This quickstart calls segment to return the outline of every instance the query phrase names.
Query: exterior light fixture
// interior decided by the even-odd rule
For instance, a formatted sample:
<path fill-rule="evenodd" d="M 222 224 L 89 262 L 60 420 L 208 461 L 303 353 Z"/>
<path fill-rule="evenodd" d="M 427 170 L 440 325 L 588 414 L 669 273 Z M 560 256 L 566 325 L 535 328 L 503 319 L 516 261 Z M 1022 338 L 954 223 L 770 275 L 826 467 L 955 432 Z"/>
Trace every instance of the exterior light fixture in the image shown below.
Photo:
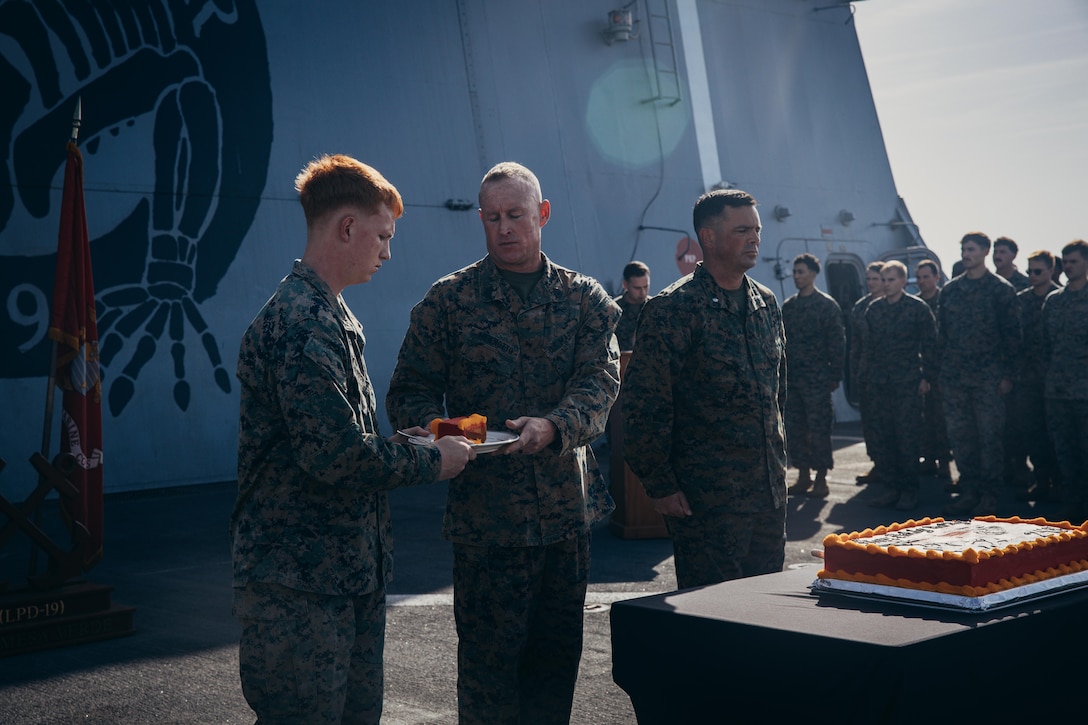
<path fill-rule="evenodd" d="M 636 36 L 632 35 L 634 26 L 633 13 L 629 8 L 624 8 L 611 10 L 608 14 L 608 25 L 606 30 L 602 32 L 605 42 L 610 45 L 617 41 L 625 42 Z"/>
<path fill-rule="evenodd" d="M 848 210 L 844 209 L 839 212 L 839 219 L 840 223 L 844 226 L 848 226 L 855 219 L 855 215 Z"/>
<path fill-rule="evenodd" d="M 780 205 L 775 205 L 773 212 L 774 217 L 777 221 L 782 222 L 791 215 L 790 209 L 788 207 Z"/>

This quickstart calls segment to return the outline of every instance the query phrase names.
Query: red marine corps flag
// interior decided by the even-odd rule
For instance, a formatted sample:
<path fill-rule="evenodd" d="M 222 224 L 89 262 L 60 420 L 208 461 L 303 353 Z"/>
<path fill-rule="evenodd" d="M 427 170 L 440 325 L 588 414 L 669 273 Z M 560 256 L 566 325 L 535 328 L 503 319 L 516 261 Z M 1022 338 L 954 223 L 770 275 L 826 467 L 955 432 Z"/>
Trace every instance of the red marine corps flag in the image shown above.
<path fill-rule="evenodd" d="M 65 514 L 72 524 L 82 524 L 90 535 L 89 553 L 85 566 L 94 564 L 101 556 L 103 536 L 103 493 L 101 393 L 95 299 L 84 199 L 82 157 L 74 141 L 68 143 L 52 309 L 49 336 L 56 344 L 56 367 L 52 372 L 63 393 L 60 451 L 73 455 L 78 466 L 68 478 L 80 493 L 75 501 L 65 506 Z"/>

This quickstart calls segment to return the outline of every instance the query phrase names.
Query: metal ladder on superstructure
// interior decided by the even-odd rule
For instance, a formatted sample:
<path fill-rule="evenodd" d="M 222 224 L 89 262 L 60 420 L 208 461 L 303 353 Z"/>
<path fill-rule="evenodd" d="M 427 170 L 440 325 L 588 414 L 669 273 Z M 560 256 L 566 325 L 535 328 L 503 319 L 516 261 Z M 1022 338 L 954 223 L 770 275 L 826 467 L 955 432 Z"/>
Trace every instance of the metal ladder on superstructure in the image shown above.
<path fill-rule="evenodd" d="M 669 106 L 679 103 L 682 99 L 682 93 L 675 45 L 673 39 L 673 32 L 670 5 L 670 0 L 646 0 L 647 21 L 653 64 L 653 73 L 656 83 L 656 95 L 644 101 L 644 103 L 662 103 Z"/>

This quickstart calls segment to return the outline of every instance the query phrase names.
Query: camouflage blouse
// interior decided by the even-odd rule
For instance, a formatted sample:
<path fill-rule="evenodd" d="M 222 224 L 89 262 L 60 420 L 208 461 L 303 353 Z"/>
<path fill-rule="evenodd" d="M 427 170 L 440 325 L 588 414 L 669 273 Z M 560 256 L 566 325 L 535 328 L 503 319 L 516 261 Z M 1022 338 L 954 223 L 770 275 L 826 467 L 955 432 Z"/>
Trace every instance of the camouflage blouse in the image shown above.
<path fill-rule="evenodd" d="M 785 456 L 782 412 L 785 400 L 785 344 L 781 313 L 773 292 L 745 276 L 748 309 L 745 314 L 700 263 L 693 274 L 679 280 L 649 301 L 640 316 L 636 347 L 626 369 L 621 392 L 624 415 L 624 458 L 652 498 L 661 498 L 683 490 L 694 513 L 714 509 L 736 512 L 765 512 L 785 505 Z"/>
<path fill-rule="evenodd" d="M 1088 401 L 1088 286 L 1077 290 L 1063 287 L 1048 295 L 1043 306 L 1043 321 L 1045 328 L 1047 369 L 1045 383 L 1045 397 L 1068 400 Z"/>
<path fill-rule="evenodd" d="M 939 367 L 938 377 L 942 385 L 970 385 L 977 386 L 995 384 L 1002 379 L 1016 380 L 1022 343 L 1021 308 L 1013 286 L 1002 278 L 987 270 L 984 276 L 974 280 L 963 274 L 948 282 L 941 290 L 938 305 L 937 323 L 938 327 L 937 350 L 933 363 Z"/>
<path fill-rule="evenodd" d="M 791 295 L 782 305 L 782 314 L 786 337 L 786 349 L 789 362 L 789 385 L 830 391 L 831 386 L 842 379 L 845 356 L 845 332 L 842 312 L 837 302 L 830 296 L 818 289 L 811 294 L 803 297 L 798 294 Z"/>
<path fill-rule="evenodd" d="M 478 414 L 487 416 L 489 430 L 506 430 L 505 421 L 524 416 L 547 418 L 558 428 L 555 444 L 535 454 L 480 455 L 450 482 L 443 535 L 455 543 L 496 546 L 548 545 L 585 531 L 613 509 L 612 501 L 589 444 L 602 435 L 619 387 L 618 349 L 613 336 L 620 310 L 597 281 L 544 260 L 546 271 L 524 302 L 501 276 L 489 256 L 437 281 L 413 310 L 386 399 L 388 416 L 395 427 L 426 426 L 433 418 Z"/>
<path fill-rule="evenodd" d="M 385 490 L 400 486 L 437 481 L 441 459 L 435 448 L 388 443 L 379 433 L 375 415 L 376 401 L 363 359 L 363 328 L 345 304 L 308 266 L 298 261 L 253 321 L 241 341 L 237 371 L 241 387 L 238 463 L 239 493 L 231 521 L 235 587 L 252 582 L 274 583 L 300 590 L 333 595 L 354 595 L 380 590 L 392 573 L 392 539 L 390 513 Z"/>

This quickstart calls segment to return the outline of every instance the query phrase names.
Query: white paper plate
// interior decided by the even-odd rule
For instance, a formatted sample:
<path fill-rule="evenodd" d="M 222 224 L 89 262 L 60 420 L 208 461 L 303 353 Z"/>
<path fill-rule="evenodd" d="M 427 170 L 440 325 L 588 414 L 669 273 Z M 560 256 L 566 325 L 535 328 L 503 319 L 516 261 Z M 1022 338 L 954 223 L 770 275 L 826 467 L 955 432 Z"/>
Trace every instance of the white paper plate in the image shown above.
<path fill-rule="evenodd" d="M 474 451 L 478 454 L 483 454 L 490 453 L 519 439 L 520 435 L 507 431 L 496 431 L 488 430 L 485 442 L 473 446 Z M 407 438 L 409 442 L 418 445 L 433 445 L 434 437 L 432 433 L 425 436 L 415 436 L 408 434 L 403 431 L 397 431 Z"/>

